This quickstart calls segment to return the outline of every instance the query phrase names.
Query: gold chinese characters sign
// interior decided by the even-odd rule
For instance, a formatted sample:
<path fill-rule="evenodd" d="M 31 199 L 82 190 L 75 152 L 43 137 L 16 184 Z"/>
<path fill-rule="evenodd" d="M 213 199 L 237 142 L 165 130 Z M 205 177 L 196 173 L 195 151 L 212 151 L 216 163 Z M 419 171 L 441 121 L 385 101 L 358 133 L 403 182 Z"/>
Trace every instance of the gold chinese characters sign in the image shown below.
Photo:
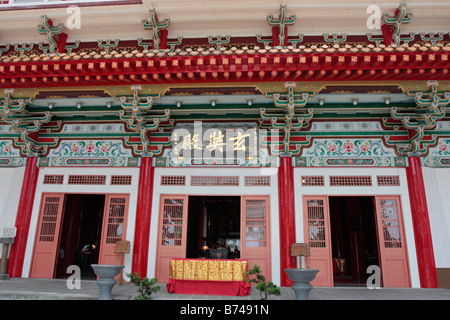
<path fill-rule="evenodd" d="M 303 243 L 295 243 L 291 245 L 291 256 L 304 256 L 306 257 L 310 256 L 310 248 L 309 244 Z"/>
<path fill-rule="evenodd" d="M 114 253 L 130 253 L 130 242 L 128 241 L 117 241 L 115 244 Z"/>
<path fill-rule="evenodd" d="M 243 281 L 247 279 L 248 275 L 248 260 L 220 260 L 198 259 L 172 259 L 170 262 L 169 278 L 176 280 L 198 280 L 221 281 Z"/>
<path fill-rule="evenodd" d="M 191 126 L 189 125 L 178 126 L 173 130 L 171 138 L 174 146 L 172 156 L 176 157 L 199 158 L 222 158 L 257 157 L 259 146 L 259 133 L 257 128 L 249 126 L 233 127 L 219 127 L 206 124 L 197 123 Z"/>

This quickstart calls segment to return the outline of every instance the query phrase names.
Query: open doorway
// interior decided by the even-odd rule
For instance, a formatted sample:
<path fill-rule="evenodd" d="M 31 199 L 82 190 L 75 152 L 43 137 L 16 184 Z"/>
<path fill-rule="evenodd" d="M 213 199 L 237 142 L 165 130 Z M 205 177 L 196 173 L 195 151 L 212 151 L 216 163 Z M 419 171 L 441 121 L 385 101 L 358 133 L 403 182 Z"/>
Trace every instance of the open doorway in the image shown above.
<path fill-rule="evenodd" d="M 336 286 L 365 286 L 367 277 L 366 270 L 369 265 L 380 265 L 377 231 L 376 228 L 376 218 L 375 198 L 368 196 L 338 196 L 336 197 L 329 197 L 332 249 L 334 284 Z"/>
<path fill-rule="evenodd" d="M 96 279 L 90 264 L 98 263 L 102 228 L 102 223 L 105 201 L 105 195 L 89 194 L 67 194 L 65 197 L 65 204 L 59 244 L 56 263 L 55 274 L 55 278 L 64 278 L 68 276 L 67 271 L 67 267 L 71 265 L 76 265 L 80 267 L 82 279 Z"/>
<path fill-rule="evenodd" d="M 218 258 L 231 259 L 240 258 L 241 245 L 240 240 L 241 200 L 241 196 L 189 196 L 187 237 L 186 250 L 186 258 Z"/>

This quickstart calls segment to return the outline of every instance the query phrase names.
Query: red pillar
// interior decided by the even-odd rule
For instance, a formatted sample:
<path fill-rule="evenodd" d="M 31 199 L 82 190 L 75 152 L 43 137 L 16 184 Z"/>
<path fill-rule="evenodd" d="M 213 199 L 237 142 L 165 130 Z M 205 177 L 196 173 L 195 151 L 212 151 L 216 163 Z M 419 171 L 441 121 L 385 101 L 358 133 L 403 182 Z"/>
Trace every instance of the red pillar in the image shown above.
<path fill-rule="evenodd" d="M 294 258 L 290 254 L 290 247 L 292 243 L 295 243 L 295 206 L 293 169 L 291 157 L 280 157 L 280 166 L 278 170 L 278 190 L 279 212 L 280 245 L 280 258 L 281 280 L 281 286 L 291 286 L 293 282 L 288 277 L 283 269 L 296 267 Z"/>
<path fill-rule="evenodd" d="M 26 166 L 24 176 L 16 218 L 15 227 L 17 228 L 15 241 L 11 248 L 10 256 L 8 264 L 8 268 L 7 272 L 11 278 L 16 277 L 21 277 L 22 273 L 23 265 L 31 218 L 35 193 L 39 171 L 37 164 L 38 158 L 36 157 L 27 157 Z"/>
<path fill-rule="evenodd" d="M 137 272 L 142 278 L 147 276 L 149 241 L 150 232 L 151 216 L 153 193 L 154 172 L 154 168 L 152 165 L 152 157 L 142 157 L 141 162 L 139 183 L 136 216 L 135 235 L 134 237 L 132 267 L 132 273 Z"/>
<path fill-rule="evenodd" d="M 422 288 L 437 288 L 438 286 L 431 231 L 425 190 L 420 159 L 419 157 L 409 157 L 409 165 L 406 169 L 409 193 L 412 214 L 412 218 L 415 240 L 416 251 L 418 263 L 420 282 Z"/>

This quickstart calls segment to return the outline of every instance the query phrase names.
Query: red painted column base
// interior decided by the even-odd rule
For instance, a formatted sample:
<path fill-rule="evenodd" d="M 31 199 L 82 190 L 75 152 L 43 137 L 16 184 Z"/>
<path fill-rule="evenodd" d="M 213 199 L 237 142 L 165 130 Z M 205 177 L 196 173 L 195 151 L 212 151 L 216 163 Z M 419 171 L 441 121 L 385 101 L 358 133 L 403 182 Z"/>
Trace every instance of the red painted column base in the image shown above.
<path fill-rule="evenodd" d="M 420 283 L 422 288 L 437 288 L 438 286 L 436 269 L 430 224 L 424 184 L 420 159 L 419 157 L 409 157 L 409 165 L 406 169 L 411 208 L 417 258 L 419 271 Z"/>
<path fill-rule="evenodd" d="M 278 170 L 278 190 L 279 212 L 280 247 L 281 286 L 291 286 L 293 283 L 288 277 L 284 269 L 292 268 L 296 267 L 295 258 L 290 255 L 290 245 L 296 242 L 295 235 L 295 207 L 294 184 L 292 157 L 280 157 L 280 166 Z"/>
<path fill-rule="evenodd" d="M 17 228 L 15 241 L 11 248 L 7 271 L 7 273 L 12 278 L 22 277 L 22 273 L 26 247 L 32 213 L 37 181 L 39 173 L 39 169 L 37 165 L 38 159 L 37 157 L 28 157 L 27 160 L 18 208 L 15 225 L 16 229 Z"/>
<path fill-rule="evenodd" d="M 152 157 L 143 157 L 141 160 L 140 174 L 138 192 L 136 216 L 135 232 L 133 248 L 132 267 L 132 273 L 137 272 L 142 278 L 147 276 L 148 258 L 149 243 L 150 233 L 151 215 L 153 195 L 154 169 L 152 165 Z"/>

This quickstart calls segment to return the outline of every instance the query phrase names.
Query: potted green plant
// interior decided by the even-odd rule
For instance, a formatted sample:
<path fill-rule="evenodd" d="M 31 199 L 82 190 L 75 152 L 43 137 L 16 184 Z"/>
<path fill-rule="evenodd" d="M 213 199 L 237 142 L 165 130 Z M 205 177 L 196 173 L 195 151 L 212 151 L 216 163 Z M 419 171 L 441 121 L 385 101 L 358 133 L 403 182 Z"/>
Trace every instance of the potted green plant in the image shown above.
<path fill-rule="evenodd" d="M 281 293 L 280 289 L 273 283 L 270 281 L 266 281 L 265 277 L 261 274 L 261 270 L 259 266 L 255 264 L 251 270 L 249 270 L 249 275 L 255 275 L 255 278 L 248 280 L 249 282 L 257 284 L 256 285 L 256 289 L 260 291 L 261 300 L 266 300 L 270 294 L 279 296 Z"/>
<path fill-rule="evenodd" d="M 155 293 L 161 289 L 160 285 L 156 285 L 157 281 L 157 279 L 156 278 L 148 279 L 147 277 L 141 278 L 139 274 L 136 272 L 132 273 L 128 273 L 127 276 L 130 277 L 130 282 L 137 287 L 138 295 L 134 297 L 134 300 L 152 300 L 151 295 L 151 294 Z"/>

